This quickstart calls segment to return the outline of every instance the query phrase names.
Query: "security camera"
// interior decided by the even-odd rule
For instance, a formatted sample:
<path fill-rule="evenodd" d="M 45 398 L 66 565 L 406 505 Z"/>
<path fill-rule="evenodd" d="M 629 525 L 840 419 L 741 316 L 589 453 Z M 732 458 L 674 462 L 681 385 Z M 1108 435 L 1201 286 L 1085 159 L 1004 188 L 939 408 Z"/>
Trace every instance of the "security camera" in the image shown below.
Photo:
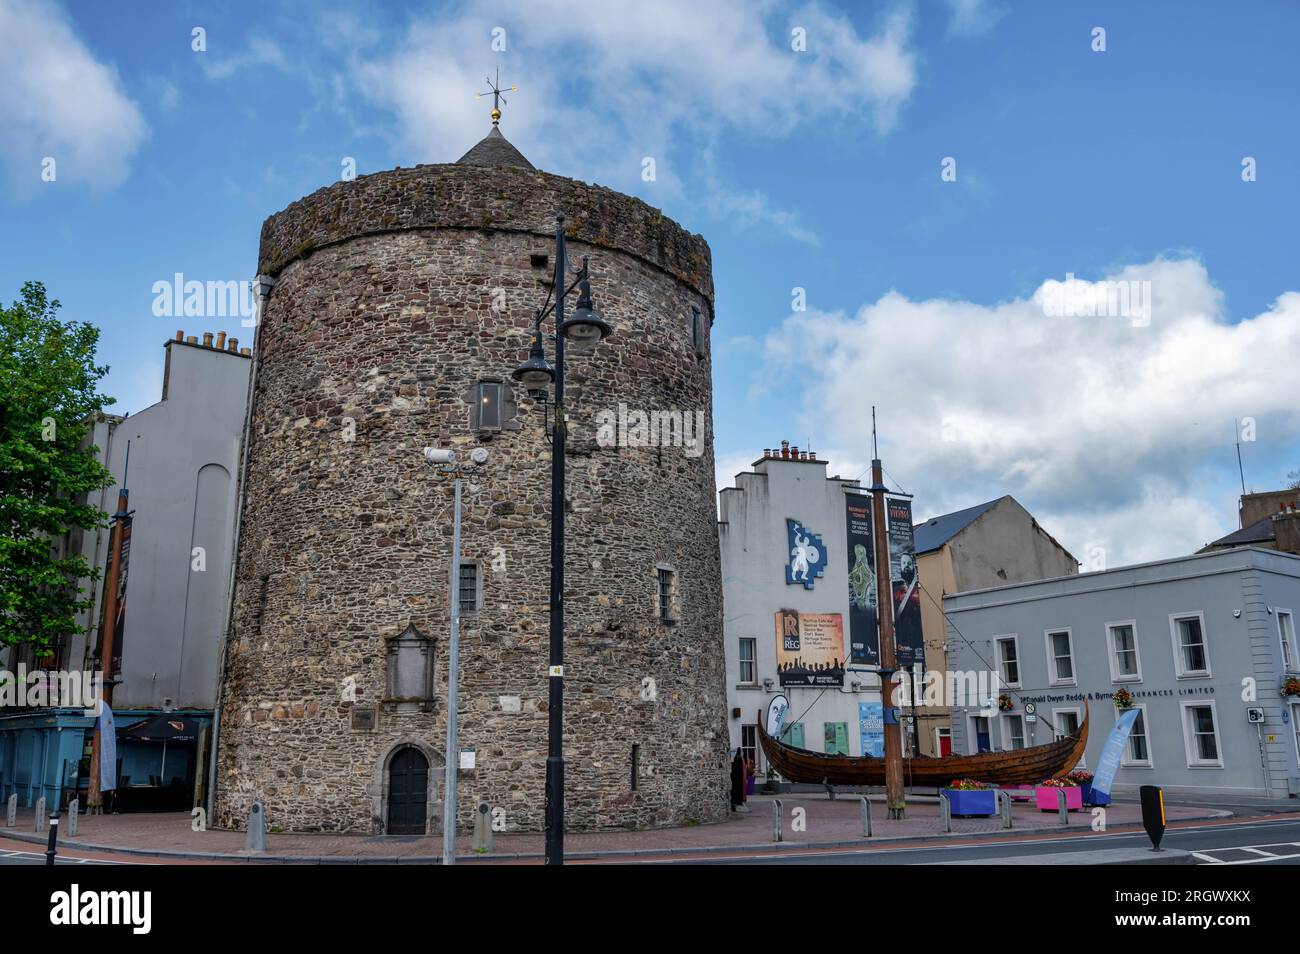
<path fill-rule="evenodd" d="M 430 463 L 439 464 L 451 464 L 455 462 L 455 450 L 442 448 L 428 447 L 423 448 L 423 455 Z"/>

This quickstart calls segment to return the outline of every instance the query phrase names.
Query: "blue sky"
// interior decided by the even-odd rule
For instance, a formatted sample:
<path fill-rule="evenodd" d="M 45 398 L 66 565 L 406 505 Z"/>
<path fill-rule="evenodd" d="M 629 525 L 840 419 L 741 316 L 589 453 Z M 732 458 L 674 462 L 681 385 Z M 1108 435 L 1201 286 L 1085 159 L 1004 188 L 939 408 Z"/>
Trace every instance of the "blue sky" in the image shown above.
<path fill-rule="evenodd" d="M 1234 418 L 1256 422 L 1243 446 L 1248 486 L 1273 490 L 1300 464 L 1300 294 L 1295 238 L 1300 197 L 1300 125 L 1295 122 L 1300 4 L 985 2 L 978 0 L 789 4 L 743 2 L 595 5 L 563 0 L 498 4 L 0 2 L 0 298 L 13 299 L 24 280 L 42 279 L 69 316 L 98 323 L 118 410 L 137 411 L 158 398 L 163 340 L 180 327 L 248 335 L 237 320 L 154 317 L 152 284 L 178 273 L 201 280 L 250 279 L 264 217 L 339 177 L 345 156 L 362 172 L 455 159 L 488 130 L 487 104 L 473 97 L 493 68 L 517 85 L 501 129 L 539 167 L 636 194 L 711 242 L 718 291 L 714 341 L 715 447 L 722 482 L 783 438 L 820 450 L 836 472 L 856 477 L 870 462 L 869 406 L 879 406 L 885 466 L 926 515 L 1013 493 L 1084 563 L 1109 565 L 1184 553 L 1235 527 Z M 1070 273 L 1083 280 L 1151 281 L 1151 321 L 1046 316 L 1041 295 Z M 956 181 L 940 178 L 944 157 L 956 159 Z M 57 179 L 42 181 L 44 157 L 56 158 Z M 792 311 L 793 288 L 805 289 L 807 310 Z M 1255 159 L 1256 181 L 1242 181 L 1243 158 Z M 192 50 L 194 27 L 205 30 L 206 52 Z M 656 181 L 642 179 L 644 157 L 655 158 Z M 1105 29 L 1105 52 L 1094 50 L 1093 28 Z M 491 48 L 495 27 L 504 29 L 505 51 Z"/>

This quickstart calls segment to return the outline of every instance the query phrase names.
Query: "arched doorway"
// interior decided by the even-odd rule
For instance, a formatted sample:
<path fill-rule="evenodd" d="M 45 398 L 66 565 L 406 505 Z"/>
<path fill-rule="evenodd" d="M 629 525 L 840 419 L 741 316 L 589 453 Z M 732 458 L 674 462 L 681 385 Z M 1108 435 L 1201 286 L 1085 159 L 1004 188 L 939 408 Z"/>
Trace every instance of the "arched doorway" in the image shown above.
<path fill-rule="evenodd" d="M 426 834 L 429 763 L 425 755 L 416 748 L 408 746 L 397 751 L 389 761 L 387 834 Z"/>

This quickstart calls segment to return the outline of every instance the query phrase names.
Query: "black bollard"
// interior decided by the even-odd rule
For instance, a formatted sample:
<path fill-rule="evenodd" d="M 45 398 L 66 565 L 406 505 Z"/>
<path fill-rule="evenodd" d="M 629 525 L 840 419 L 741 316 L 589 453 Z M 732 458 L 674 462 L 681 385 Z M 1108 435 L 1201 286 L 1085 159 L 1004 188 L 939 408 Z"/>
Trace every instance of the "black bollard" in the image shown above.
<path fill-rule="evenodd" d="M 1162 788 L 1152 785 L 1145 785 L 1140 788 L 1141 805 L 1144 827 L 1153 844 L 1152 851 L 1161 851 L 1159 845 L 1166 827 Z"/>
<path fill-rule="evenodd" d="M 56 810 L 50 814 L 49 823 L 49 833 L 48 844 L 46 853 L 46 865 L 51 866 L 55 864 L 56 852 L 56 847 L 59 819 L 59 812 Z"/>

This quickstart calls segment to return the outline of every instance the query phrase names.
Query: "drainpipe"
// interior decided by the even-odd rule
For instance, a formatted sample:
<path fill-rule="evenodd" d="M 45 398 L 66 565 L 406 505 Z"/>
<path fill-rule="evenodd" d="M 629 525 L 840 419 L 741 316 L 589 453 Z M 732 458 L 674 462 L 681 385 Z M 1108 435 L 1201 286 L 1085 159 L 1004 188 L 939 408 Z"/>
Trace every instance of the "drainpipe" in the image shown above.
<path fill-rule="evenodd" d="M 234 597 L 238 569 L 240 538 L 247 472 L 258 368 L 257 345 L 262 338 L 257 332 L 264 315 L 271 292 L 276 284 L 276 278 L 260 273 L 253 281 L 253 290 L 255 295 L 254 342 L 242 443 L 238 494 L 231 552 L 230 572 L 228 580 L 224 629 L 221 642 L 208 769 L 207 816 L 210 824 L 214 816 L 216 797 L 217 772 L 222 704 L 229 644 L 232 635 Z"/>

